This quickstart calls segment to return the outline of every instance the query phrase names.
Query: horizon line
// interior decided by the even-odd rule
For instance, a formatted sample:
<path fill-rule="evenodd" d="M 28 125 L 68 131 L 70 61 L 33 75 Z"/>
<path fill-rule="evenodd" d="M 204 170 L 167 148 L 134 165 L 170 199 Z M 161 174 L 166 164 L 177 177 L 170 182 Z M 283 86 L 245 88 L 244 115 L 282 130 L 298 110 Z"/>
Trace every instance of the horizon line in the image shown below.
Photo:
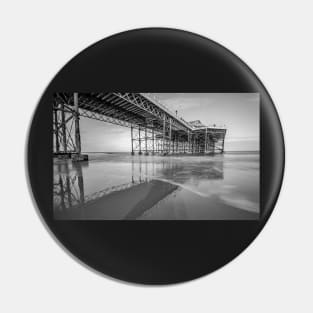
<path fill-rule="evenodd" d="M 81 153 L 129 153 L 132 151 L 84 151 Z M 259 152 L 262 150 L 226 150 L 223 152 Z M 181 154 L 183 154 L 182 152 Z M 186 152 L 185 154 L 187 154 Z"/>

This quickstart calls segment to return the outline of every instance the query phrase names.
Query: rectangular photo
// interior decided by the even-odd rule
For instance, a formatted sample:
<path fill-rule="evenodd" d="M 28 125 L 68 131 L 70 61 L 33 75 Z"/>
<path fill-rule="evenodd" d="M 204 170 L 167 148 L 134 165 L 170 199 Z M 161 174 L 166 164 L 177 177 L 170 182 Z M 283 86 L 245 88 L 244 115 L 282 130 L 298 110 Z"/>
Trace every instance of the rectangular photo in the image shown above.
<path fill-rule="evenodd" d="M 72 93 L 58 92 L 53 97 L 53 209 L 53 217 L 58 220 L 258 220 L 260 211 L 260 97 L 258 93 L 162 93 L 76 92 Z"/>

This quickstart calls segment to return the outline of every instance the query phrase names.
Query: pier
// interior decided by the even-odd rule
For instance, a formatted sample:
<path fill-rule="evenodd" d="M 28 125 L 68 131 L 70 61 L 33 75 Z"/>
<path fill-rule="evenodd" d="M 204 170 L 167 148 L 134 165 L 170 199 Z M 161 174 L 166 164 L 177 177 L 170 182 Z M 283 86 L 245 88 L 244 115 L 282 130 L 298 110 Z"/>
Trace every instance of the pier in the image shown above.
<path fill-rule="evenodd" d="M 148 155 L 160 154 L 158 155 L 189 154 L 193 155 L 223 153 L 226 132 L 226 128 L 214 125 L 203 125 L 200 120 L 188 122 L 176 113 L 170 110 L 150 93 L 77 93 L 61 93 L 55 93 L 53 100 L 53 156 L 59 158 L 70 158 L 74 161 L 88 160 L 88 155 L 82 154 L 80 128 L 79 122 L 80 117 L 84 117 L 129 128 L 130 132 L 131 154 Z"/>

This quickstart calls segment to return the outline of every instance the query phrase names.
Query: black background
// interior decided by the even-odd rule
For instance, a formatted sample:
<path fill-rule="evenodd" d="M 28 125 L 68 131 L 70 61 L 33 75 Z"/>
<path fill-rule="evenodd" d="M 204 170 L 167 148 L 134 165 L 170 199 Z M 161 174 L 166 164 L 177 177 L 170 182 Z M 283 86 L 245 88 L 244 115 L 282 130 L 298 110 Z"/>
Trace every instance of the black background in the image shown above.
<path fill-rule="evenodd" d="M 275 108 L 265 88 L 252 71 L 237 57 L 223 47 L 212 41 L 191 33 L 169 29 L 144 29 L 121 33 L 103 40 L 86 49 L 70 61 L 56 76 L 45 91 L 35 112 L 29 134 L 28 151 L 29 178 L 36 203 L 46 223 L 60 242 L 74 255 L 88 265 L 99 271 L 116 278 L 132 282 L 151 284 L 165 284 L 186 281 L 214 271 L 229 262 L 246 248 L 261 230 L 271 213 L 280 189 L 284 167 L 284 145 L 281 127 Z M 54 92 L 103 92 L 107 91 L 132 92 L 259 92 L 261 97 L 261 216 L 259 221 L 54 221 L 53 216 L 52 129 L 52 98 Z"/>

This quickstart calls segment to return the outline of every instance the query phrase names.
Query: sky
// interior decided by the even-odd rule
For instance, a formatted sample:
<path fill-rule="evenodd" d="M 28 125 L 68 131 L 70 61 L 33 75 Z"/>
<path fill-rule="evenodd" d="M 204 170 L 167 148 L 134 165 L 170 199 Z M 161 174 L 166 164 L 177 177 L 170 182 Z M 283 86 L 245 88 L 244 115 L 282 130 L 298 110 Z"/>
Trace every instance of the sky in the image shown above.
<path fill-rule="evenodd" d="M 254 151 L 259 150 L 259 93 L 154 93 L 160 102 L 169 108 L 173 112 L 178 111 L 178 115 L 188 121 L 199 120 L 206 125 L 226 125 L 227 131 L 225 139 L 225 151 Z M 81 130 L 82 150 L 85 152 L 127 152 L 131 150 L 131 144 L 130 129 L 128 128 L 81 117 L 80 122 Z"/>

